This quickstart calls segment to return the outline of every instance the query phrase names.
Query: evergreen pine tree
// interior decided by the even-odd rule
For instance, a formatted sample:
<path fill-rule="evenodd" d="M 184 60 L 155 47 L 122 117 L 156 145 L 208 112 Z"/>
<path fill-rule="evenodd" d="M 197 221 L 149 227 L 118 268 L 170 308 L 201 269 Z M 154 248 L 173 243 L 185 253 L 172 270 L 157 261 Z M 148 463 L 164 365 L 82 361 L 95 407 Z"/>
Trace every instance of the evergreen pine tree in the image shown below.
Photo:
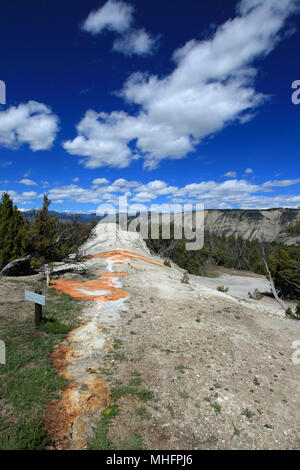
<path fill-rule="evenodd" d="M 51 261 L 56 258 L 55 254 L 55 240 L 57 236 L 57 227 L 59 216 L 54 217 L 54 216 L 50 214 L 48 209 L 51 202 L 46 195 L 44 195 L 43 206 L 36 217 L 29 230 L 27 238 L 24 242 L 27 252 L 33 255 L 37 265 L 47 261 Z"/>
<path fill-rule="evenodd" d="M 2 200 L 0 204 L 0 270 L 11 261 L 24 255 L 24 250 L 22 244 L 22 230 L 24 230 L 25 222 L 21 214 L 15 205 L 13 207 L 13 202 L 8 193 L 4 193 L 2 196 Z"/>

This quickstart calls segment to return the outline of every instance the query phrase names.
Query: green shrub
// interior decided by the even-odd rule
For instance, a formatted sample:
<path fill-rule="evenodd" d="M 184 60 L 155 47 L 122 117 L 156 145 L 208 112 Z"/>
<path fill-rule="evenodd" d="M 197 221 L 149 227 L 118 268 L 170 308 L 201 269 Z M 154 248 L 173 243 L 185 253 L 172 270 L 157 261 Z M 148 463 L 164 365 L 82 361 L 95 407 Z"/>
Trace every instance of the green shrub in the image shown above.
<path fill-rule="evenodd" d="M 229 291 L 229 287 L 225 287 L 222 285 L 219 286 L 218 285 L 216 289 L 220 292 L 227 293 Z"/>
<path fill-rule="evenodd" d="M 249 298 L 250 298 L 254 300 L 261 300 L 263 298 L 263 294 L 257 289 L 256 288 L 253 292 L 249 291 L 248 294 Z"/>
<path fill-rule="evenodd" d="M 182 283 L 189 284 L 189 277 L 187 272 L 185 272 L 181 280 Z"/>
<path fill-rule="evenodd" d="M 292 319 L 296 320 L 300 320 L 300 303 L 298 303 L 296 308 L 294 312 L 290 306 L 288 307 L 285 313 L 286 317 Z"/>

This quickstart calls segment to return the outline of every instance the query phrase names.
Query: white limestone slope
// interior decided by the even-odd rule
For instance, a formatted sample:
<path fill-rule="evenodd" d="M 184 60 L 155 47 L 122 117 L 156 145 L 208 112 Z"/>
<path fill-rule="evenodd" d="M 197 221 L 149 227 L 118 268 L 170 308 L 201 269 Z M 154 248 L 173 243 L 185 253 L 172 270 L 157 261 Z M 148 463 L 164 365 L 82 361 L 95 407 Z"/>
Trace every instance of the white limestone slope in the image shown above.
<path fill-rule="evenodd" d="M 81 253 L 86 256 L 113 250 L 126 250 L 147 256 L 151 255 L 144 241 L 139 233 L 122 230 L 117 224 L 111 223 L 99 222 L 92 232 L 90 238 L 81 246 Z"/>

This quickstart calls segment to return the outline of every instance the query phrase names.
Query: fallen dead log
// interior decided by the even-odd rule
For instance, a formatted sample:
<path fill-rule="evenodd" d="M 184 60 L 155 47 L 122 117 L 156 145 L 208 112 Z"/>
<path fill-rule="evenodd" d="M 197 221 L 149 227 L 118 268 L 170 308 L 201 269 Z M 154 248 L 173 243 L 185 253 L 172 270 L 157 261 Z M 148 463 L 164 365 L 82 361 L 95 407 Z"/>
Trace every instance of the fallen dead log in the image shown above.
<path fill-rule="evenodd" d="M 11 276 L 18 276 L 27 275 L 31 273 L 32 271 L 30 264 L 30 262 L 32 257 L 33 256 L 30 255 L 26 256 L 26 257 L 14 260 L 9 263 L 0 271 L 0 275 Z"/>

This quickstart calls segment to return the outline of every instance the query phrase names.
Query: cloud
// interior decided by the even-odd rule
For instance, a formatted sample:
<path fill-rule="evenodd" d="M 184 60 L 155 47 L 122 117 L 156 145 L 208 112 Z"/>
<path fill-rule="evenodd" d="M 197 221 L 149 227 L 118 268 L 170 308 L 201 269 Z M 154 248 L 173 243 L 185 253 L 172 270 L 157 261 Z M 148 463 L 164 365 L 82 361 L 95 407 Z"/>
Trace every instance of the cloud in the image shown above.
<path fill-rule="evenodd" d="M 269 181 L 260 185 L 251 183 L 246 180 L 233 179 L 220 183 L 213 181 L 203 181 L 199 183 L 191 183 L 181 187 L 173 186 L 162 180 L 154 180 L 147 183 L 119 179 L 111 183 L 107 182 L 97 186 L 95 185 L 91 188 L 82 188 L 76 185 L 63 186 L 54 188 L 49 191 L 49 198 L 55 200 L 71 200 L 80 203 L 86 203 L 101 204 L 105 202 L 115 205 L 117 210 L 118 204 L 118 196 L 127 194 L 129 203 L 164 203 L 176 204 L 193 203 L 193 204 L 200 203 L 204 204 L 205 208 L 233 208 L 235 207 L 252 209 L 278 207 L 298 207 L 300 204 L 300 195 L 276 195 L 272 194 L 269 185 Z M 276 182 L 278 186 L 284 187 L 287 181 L 294 181 L 295 185 L 297 180 L 283 180 Z"/>
<path fill-rule="evenodd" d="M 109 181 L 105 178 L 96 178 L 98 179 L 94 179 L 93 182 L 94 185 L 100 185 L 109 183 Z"/>
<path fill-rule="evenodd" d="M 34 181 L 30 179 L 25 178 L 21 180 L 20 179 L 19 183 L 22 184 L 29 186 L 37 186 L 37 183 Z"/>
<path fill-rule="evenodd" d="M 229 172 L 225 173 L 224 177 L 233 178 L 235 178 L 237 175 L 238 174 L 234 171 L 227 171 Z"/>
<path fill-rule="evenodd" d="M 245 174 L 253 174 L 253 169 L 249 168 L 248 167 L 245 171 Z"/>
<path fill-rule="evenodd" d="M 121 52 L 125 55 L 131 56 L 135 54 L 140 56 L 153 54 L 154 50 L 154 47 L 157 41 L 157 40 L 153 38 L 143 29 L 134 30 L 129 33 L 118 38 L 114 41 L 113 48 L 114 51 Z"/>
<path fill-rule="evenodd" d="M 113 0 L 108 0 L 104 5 L 97 10 L 90 12 L 87 18 L 84 22 L 81 29 L 95 35 L 100 33 L 104 31 L 105 29 L 121 33 L 125 31 L 130 27 L 133 18 L 133 7 L 125 2 Z"/>
<path fill-rule="evenodd" d="M 164 181 L 156 180 L 143 185 L 139 185 L 135 190 L 136 194 L 132 199 L 133 201 L 142 202 L 148 202 L 154 200 L 160 196 L 164 196 L 169 194 L 173 194 L 177 192 L 179 188 L 172 186 L 168 186 Z"/>
<path fill-rule="evenodd" d="M 90 187 L 86 188 L 74 184 L 54 187 L 48 190 L 48 196 L 53 202 L 62 204 L 67 201 L 91 205 L 97 205 L 105 203 L 112 204 L 118 209 L 119 196 L 127 195 L 129 204 L 141 203 L 178 204 L 192 204 L 201 203 L 206 208 L 230 208 L 257 209 L 277 207 L 286 207 L 297 208 L 300 204 L 300 194 L 274 194 L 271 186 L 284 187 L 300 183 L 300 179 L 294 180 L 284 180 L 268 181 L 261 184 L 254 184 L 244 179 L 231 179 L 220 183 L 212 180 L 199 182 L 193 182 L 181 187 L 173 186 L 162 180 L 154 180 L 146 183 L 120 178 L 111 183 L 103 178 L 98 178 L 102 183 L 94 184 Z M 32 200 L 39 200 L 43 195 L 33 191 L 24 192 L 20 194 L 10 190 L 6 190 L 17 204 L 32 204 Z M 5 191 L 0 191 L 0 195 Z"/>
<path fill-rule="evenodd" d="M 296 179 L 291 179 L 283 180 L 277 181 L 279 180 L 268 181 L 263 184 L 264 189 L 265 188 L 272 187 L 285 187 L 293 185 L 300 183 L 300 178 Z"/>
<path fill-rule="evenodd" d="M 128 147 L 126 138 L 122 139 L 121 135 L 117 136 L 118 129 L 115 124 L 116 119 L 120 119 L 119 113 L 114 116 L 103 113 L 98 114 L 90 109 L 86 114 L 77 127 L 78 136 L 72 141 L 66 141 L 63 145 L 65 149 L 68 153 L 86 158 L 81 159 L 80 163 L 84 164 L 85 168 L 97 168 L 105 166 L 120 168 L 125 168 L 131 163 L 132 157 L 132 153 Z M 109 125 L 108 118 L 111 122 L 111 129 Z"/>
<path fill-rule="evenodd" d="M 110 0 L 97 10 L 91 12 L 85 21 L 81 29 L 94 35 L 99 34 L 106 30 L 116 32 L 118 36 L 113 43 L 113 50 L 128 56 L 135 55 L 145 56 L 153 53 L 154 47 L 157 42 L 157 39 L 152 38 L 150 34 L 143 29 L 137 29 L 132 27 L 134 10 L 133 6 L 121 1 L 114 0 Z"/>
<path fill-rule="evenodd" d="M 27 191 L 23 192 L 20 194 L 13 190 L 1 190 L 0 193 L 0 198 L 4 192 L 7 192 L 15 203 L 18 204 L 33 204 L 31 199 L 38 199 L 42 197 L 42 195 L 38 195 L 38 193 L 34 191 Z"/>
<path fill-rule="evenodd" d="M 34 101 L 30 101 L 27 103 L 19 104 L 17 107 L 13 106 L 4 111 L 0 111 L 0 145 L 12 149 L 16 149 L 23 144 L 28 144 L 32 151 L 45 150 L 50 149 L 52 146 L 58 131 L 58 117 L 52 113 L 51 109 L 44 104 Z"/>
<path fill-rule="evenodd" d="M 77 182 L 81 179 L 77 177 L 75 177 L 75 179 L 74 177 L 72 181 L 75 182 Z"/>
<path fill-rule="evenodd" d="M 22 195 L 23 197 L 28 198 L 33 198 L 38 197 L 37 193 L 34 191 L 26 191 L 28 192 L 23 192 Z"/>
<path fill-rule="evenodd" d="M 204 139 L 215 134 L 234 122 L 238 122 L 242 124 L 253 117 L 254 110 L 264 103 L 268 98 L 255 89 L 254 81 L 258 70 L 257 60 L 263 58 L 273 50 L 281 37 L 281 32 L 289 15 L 296 11 L 298 0 L 242 0 L 238 7 L 238 17 L 229 20 L 218 28 L 213 36 L 205 40 L 200 41 L 193 39 L 173 53 L 174 71 L 165 77 L 135 73 L 129 77 L 119 94 L 126 102 L 137 107 L 137 112 L 131 115 L 122 111 L 114 111 L 109 114 L 89 110 L 77 127 L 78 136 L 64 143 L 64 147 L 70 154 L 82 156 L 81 163 L 88 168 L 97 168 L 105 165 L 123 168 L 127 167 L 138 155 L 144 159 L 144 167 L 148 169 L 156 168 L 163 159 L 182 159 L 195 150 Z"/>
<path fill-rule="evenodd" d="M 0 161 L 0 167 L 5 168 L 12 165 L 14 163 L 11 161 L 7 161 L 4 160 Z"/>

